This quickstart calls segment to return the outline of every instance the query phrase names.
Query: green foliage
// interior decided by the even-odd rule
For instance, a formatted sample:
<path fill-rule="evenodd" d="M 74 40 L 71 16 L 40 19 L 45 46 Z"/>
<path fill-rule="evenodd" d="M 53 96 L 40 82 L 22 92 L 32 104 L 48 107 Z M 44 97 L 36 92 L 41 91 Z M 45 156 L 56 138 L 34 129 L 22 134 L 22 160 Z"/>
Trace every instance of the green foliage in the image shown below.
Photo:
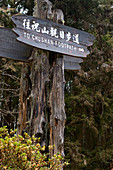
<path fill-rule="evenodd" d="M 8 131 L 9 130 L 5 127 L 1 127 L 0 130 L 0 169 L 2 170 L 6 169 L 8 170 L 12 169 L 31 170 L 39 170 L 37 169 L 46 170 L 48 169 L 53 170 L 58 169 L 61 167 L 61 163 L 63 160 L 62 156 L 59 154 L 54 155 L 52 158 L 48 158 L 49 154 L 45 154 L 44 152 L 45 150 L 45 146 L 41 147 L 39 143 L 38 144 L 38 139 L 33 136 L 31 137 L 26 133 L 24 133 L 24 137 L 20 135 L 18 137 L 16 134 L 16 130 L 11 130 L 9 134 Z M 64 163 L 65 166 L 69 163 L 65 162 Z M 52 147 L 49 147 L 49 149 L 52 149 Z"/>
<path fill-rule="evenodd" d="M 77 14 L 74 11 L 71 13 L 72 8 L 70 6 L 66 7 L 70 9 L 70 13 L 68 13 L 68 18 L 73 15 L 75 19 L 74 21 L 70 19 L 70 23 L 74 23 L 75 28 L 82 28 L 90 32 L 96 36 L 96 40 L 93 46 L 89 48 L 91 54 L 87 57 L 81 65 L 82 69 L 78 71 L 72 73 L 67 71 L 65 76 L 66 80 L 66 89 L 65 93 L 66 111 L 67 117 L 65 133 L 65 150 L 66 158 L 70 160 L 70 169 L 75 170 L 84 169 L 89 170 L 93 169 L 100 170 L 108 169 L 109 170 L 113 168 L 113 130 L 113 66 L 113 49 L 112 30 L 113 18 L 112 11 L 111 7 L 113 4 L 112 0 L 108 1 L 90 1 L 90 7 L 88 7 L 88 1 L 81 2 L 83 1 L 78 0 L 74 5 L 79 7 L 76 8 Z M 87 5 L 87 11 L 85 14 L 84 5 Z M 77 15 L 79 19 L 75 20 Z M 78 10 L 80 6 L 81 10 Z M 75 1 L 73 0 L 73 4 Z"/>

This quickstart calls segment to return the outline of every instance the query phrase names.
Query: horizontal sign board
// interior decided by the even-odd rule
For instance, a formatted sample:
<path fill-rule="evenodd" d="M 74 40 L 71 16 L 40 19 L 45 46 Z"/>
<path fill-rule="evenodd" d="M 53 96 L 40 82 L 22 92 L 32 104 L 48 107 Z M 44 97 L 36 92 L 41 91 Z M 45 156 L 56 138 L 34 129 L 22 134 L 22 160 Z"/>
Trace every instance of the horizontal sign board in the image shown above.
<path fill-rule="evenodd" d="M 78 63 L 68 62 L 64 61 L 64 69 L 67 70 L 77 70 L 81 69 L 81 67 Z"/>
<path fill-rule="evenodd" d="M 81 63 L 84 61 L 80 58 L 77 58 L 68 56 L 63 56 L 64 64 L 64 69 L 67 70 L 78 70 L 82 67 L 78 64 Z"/>
<path fill-rule="evenodd" d="M 76 29 L 66 26 L 52 22 L 47 20 L 43 20 L 35 17 L 23 15 L 16 15 L 12 17 L 13 22 L 16 24 L 16 28 L 15 28 L 12 30 L 20 36 L 16 39 L 23 43 L 31 45 L 31 46 L 46 50 L 53 51 L 55 52 L 73 56 L 84 57 L 86 57 L 89 53 L 87 47 L 92 45 L 95 38 L 94 37 L 94 36 L 86 32 Z"/>
<path fill-rule="evenodd" d="M 80 58 L 77 58 L 64 55 L 63 57 L 64 61 L 68 61 L 66 62 L 70 61 L 68 62 L 78 63 L 82 63 L 84 61 Z"/>
<path fill-rule="evenodd" d="M 3 57 L 11 59 L 26 61 L 30 56 L 32 51 L 32 47 L 29 46 L 19 42 L 16 39 L 17 37 L 15 33 L 13 33 L 11 29 L 6 28 L 2 27 L 0 27 L 0 57 Z"/>

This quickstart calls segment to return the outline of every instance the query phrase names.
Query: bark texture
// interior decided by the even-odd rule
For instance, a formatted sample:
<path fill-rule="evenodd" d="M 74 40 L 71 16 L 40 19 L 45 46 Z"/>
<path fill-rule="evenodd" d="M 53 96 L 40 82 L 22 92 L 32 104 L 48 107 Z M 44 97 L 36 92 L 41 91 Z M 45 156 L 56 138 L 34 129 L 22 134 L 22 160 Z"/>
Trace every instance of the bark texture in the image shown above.
<path fill-rule="evenodd" d="M 45 138 L 46 128 L 45 126 L 47 121 L 46 118 L 47 103 L 46 85 L 49 80 L 49 62 L 48 57 L 49 53 L 47 52 L 44 53 L 42 50 L 37 50 L 37 51 L 33 59 L 32 65 L 31 69 L 32 67 L 30 78 L 31 78 L 32 88 L 31 95 L 32 93 L 31 108 L 31 118 L 30 116 L 31 123 L 33 119 L 33 134 L 37 135 L 35 136 L 40 136 L 42 141 L 42 145 L 45 145 Z"/>
<path fill-rule="evenodd" d="M 51 156 L 59 152 L 60 153 L 64 156 L 64 134 L 65 122 L 66 118 L 64 106 L 65 106 L 64 97 L 64 89 L 65 85 L 64 72 L 64 62 L 62 58 L 57 58 L 54 63 L 53 70 L 52 88 L 50 94 L 50 106 L 51 110 L 50 121 L 50 145 L 54 145 L 55 146 L 53 150 L 51 152 Z"/>
<path fill-rule="evenodd" d="M 20 102 L 20 108 L 18 124 L 18 134 L 22 134 L 22 132 L 26 131 L 31 135 L 35 134 L 37 137 L 41 137 L 42 143 L 43 146 L 45 143 L 45 138 L 44 131 L 46 123 L 46 117 L 45 115 L 47 103 L 46 92 L 46 90 L 45 83 L 46 85 L 49 80 L 49 76 L 48 78 L 49 72 L 49 62 L 48 57 L 49 53 L 41 50 L 35 50 L 34 48 L 32 55 L 30 59 L 29 64 L 23 64 L 21 79 L 21 88 L 20 93 L 21 91 Z"/>
<path fill-rule="evenodd" d="M 28 95 L 29 91 L 29 65 L 27 64 L 23 64 L 21 72 L 20 88 L 20 107 L 18 119 L 18 135 L 20 134 L 22 135 L 23 130 L 26 128 L 27 118 L 28 120 L 27 116 L 28 118 L 27 114 L 28 106 L 27 102 L 27 98 L 29 94 Z"/>

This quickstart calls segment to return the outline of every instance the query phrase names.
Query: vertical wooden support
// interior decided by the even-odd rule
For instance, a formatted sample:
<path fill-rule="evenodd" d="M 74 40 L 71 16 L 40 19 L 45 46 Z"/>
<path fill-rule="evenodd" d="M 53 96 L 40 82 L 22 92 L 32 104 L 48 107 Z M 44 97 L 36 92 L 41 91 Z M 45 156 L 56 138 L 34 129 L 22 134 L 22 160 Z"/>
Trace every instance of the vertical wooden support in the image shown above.
<path fill-rule="evenodd" d="M 21 94 L 20 99 L 20 109 L 18 121 L 18 134 L 23 134 L 21 133 L 25 131 L 27 132 L 31 135 L 35 134 L 36 136 L 41 137 L 42 143 L 43 146 L 45 143 L 44 130 L 46 122 L 46 117 L 45 115 L 47 103 L 46 105 L 47 98 L 46 100 L 45 85 L 48 80 L 49 82 L 48 74 L 49 76 L 49 64 L 48 57 L 49 53 L 41 50 L 34 49 L 32 54 L 31 59 L 28 64 L 23 64 L 21 77 L 20 90 Z"/>
<path fill-rule="evenodd" d="M 24 129 L 26 128 L 27 116 L 27 106 L 28 108 L 27 104 L 27 100 L 29 88 L 29 65 L 27 64 L 23 64 L 21 72 L 20 88 L 20 106 L 18 118 L 18 135 L 21 134 L 22 134 L 23 130 Z"/>
<path fill-rule="evenodd" d="M 59 152 L 64 158 L 64 132 L 66 116 L 64 106 L 65 106 L 64 97 L 65 77 L 64 79 L 64 62 L 62 58 L 57 58 L 54 64 L 53 69 L 53 80 L 52 87 L 50 95 L 50 105 L 51 109 L 50 122 L 50 145 L 54 145 L 55 146 L 53 150 L 51 152 L 51 156 L 58 153 Z"/>
<path fill-rule="evenodd" d="M 34 134 L 41 137 L 41 141 L 42 145 L 46 145 L 44 144 L 48 142 L 45 141 L 45 132 L 46 126 L 45 128 L 46 122 L 46 112 L 47 104 L 46 90 L 46 82 L 50 81 L 49 80 L 48 76 L 49 74 L 49 64 L 48 57 L 49 53 L 41 50 L 37 50 L 37 51 L 33 59 L 32 64 L 32 68 L 30 77 L 31 79 L 32 85 L 32 89 L 31 93 L 32 97 L 31 102 L 32 107 L 31 108 L 31 115 L 30 119 L 31 121 L 33 120 L 32 124 L 33 126 L 33 134 Z"/>

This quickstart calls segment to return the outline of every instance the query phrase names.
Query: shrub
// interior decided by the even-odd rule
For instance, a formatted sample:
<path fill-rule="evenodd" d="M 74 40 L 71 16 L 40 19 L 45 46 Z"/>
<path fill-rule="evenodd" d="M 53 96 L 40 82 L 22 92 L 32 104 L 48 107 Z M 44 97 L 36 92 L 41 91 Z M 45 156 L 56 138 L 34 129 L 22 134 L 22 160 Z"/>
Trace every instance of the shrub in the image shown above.
<path fill-rule="evenodd" d="M 41 147 L 39 143 L 38 139 L 33 136 L 31 137 L 26 133 L 24 133 L 24 137 L 19 135 L 18 137 L 16 134 L 16 130 L 11 130 L 8 134 L 8 130 L 7 127 L 3 127 L 1 128 L 0 129 L 0 169 L 3 170 L 13 170 L 11 169 L 18 170 L 37 170 L 42 169 L 40 170 L 56 169 L 60 169 L 61 165 L 62 167 L 61 161 L 62 163 L 63 159 L 60 154 L 57 154 L 52 157 L 53 158 L 48 158 L 49 154 L 47 154 L 43 153 L 45 149 L 45 146 Z M 65 166 L 68 163 L 64 163 Z M 51 148 L 50 146 L 49 148 Z"/>

